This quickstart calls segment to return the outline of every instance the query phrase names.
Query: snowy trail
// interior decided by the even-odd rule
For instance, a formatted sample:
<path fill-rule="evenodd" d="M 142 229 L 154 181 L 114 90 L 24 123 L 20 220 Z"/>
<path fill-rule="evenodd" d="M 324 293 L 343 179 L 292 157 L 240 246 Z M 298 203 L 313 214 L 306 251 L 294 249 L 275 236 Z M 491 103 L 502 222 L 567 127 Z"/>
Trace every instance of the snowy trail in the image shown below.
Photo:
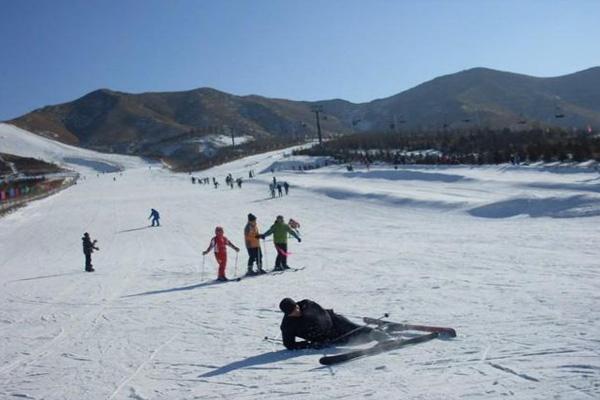
<path fill-rule="evenodd" d="M 276 172 L 277 178 L 293 184 L 289 196 L 270 200 L 267 187 L 273 175 L 265 173 L 235 189 L 190 184 L 190 176 L 134 163 L 121 174 L 97 174 L 79 166 L 85 180 L 55 196 L 41 200 L 0 219 L 0 398 L 63 399 L 100 398 L 110 399 L 325 398 L 399 398 L 427 399 L 515 397 L 521 399 L 555 398 L 588 399 L 600 397 L 600 279 L 598 250 L 600 197 L 597 176 L 592 173 L 551 173 L 544 169 L 495 167 L 379 168 L 349 173 L 336 166 L 301 172 Z M 389 311 L 391 320 L 456 327 L 457 339 L 437 340 L 334 367 L 321 367 L 317 360 L 325 351 L 288 352 L 263 337 L 279 337 L 278 301 L 284 296 L 313 299 L 357 320 Z M 290 242 L 290 264 L 306 270 L 215 285 L 216 264 L 211 254 L 205 258 L 205 279 L 201 279 L 202 255 L 216 225 L 224 226 L 226 235 L 241 248 L 237 274 L 246 272 L 242 230 L 249 212 L 256 214 L 264 231 L 279 213 L 300 220 L 303 243 Z M 248 170 L 268 171 L 273 162 L 290 160 L 281 151 L 247 158 L 194 175 L 223 178 L 228 173 L 246 178 Z M 92 255 L 96 273 L 84 274 L 80 238 L 87 230 L 102 249 Z M 147 217 L 152 206 L 161 212 L 161 228 L 149 228 Z M 272 242 L 266 242 L 268 268 L 276 258 Z M 228 273 L 233 276 L 235 255 L 230 251 Z M 527 204 L 519 199 L 535 199 L 537 214 Z"/>

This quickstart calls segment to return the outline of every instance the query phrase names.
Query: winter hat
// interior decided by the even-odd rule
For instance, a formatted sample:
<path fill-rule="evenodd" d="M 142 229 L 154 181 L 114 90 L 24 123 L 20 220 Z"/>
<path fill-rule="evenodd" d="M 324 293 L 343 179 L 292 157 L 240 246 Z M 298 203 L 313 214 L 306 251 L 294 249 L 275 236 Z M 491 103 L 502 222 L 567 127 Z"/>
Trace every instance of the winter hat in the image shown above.
<path fill-rule="evenodd" d="M 276 218 L 276 220 L 279 220 L 283 222 L 284 221 L 284 217 L 282 215 L 278 215 Z"/>
<path fill-rule="evenodd" d="M 248 216 L 248 220 L 250 221 L 254 221 L 256 220 L 256 216 L 251 213 L 249 213 Z"/>
<path fill-rule="evenodd" d="M 295 310 L 296 306 L 296 302 L 293 299 L 289 298 L 285 298 L 280 302 L 279 306 L 280 310 L 286 315 L 288 315 Z"/>

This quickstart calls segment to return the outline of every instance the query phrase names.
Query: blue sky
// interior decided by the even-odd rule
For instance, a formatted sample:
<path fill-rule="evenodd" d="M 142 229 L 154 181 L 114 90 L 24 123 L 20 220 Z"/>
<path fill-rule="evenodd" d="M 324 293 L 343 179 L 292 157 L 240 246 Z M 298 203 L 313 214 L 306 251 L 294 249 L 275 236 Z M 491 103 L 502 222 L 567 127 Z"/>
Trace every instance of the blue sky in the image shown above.
<path fill-rule="evenodd" d="M 438 76 L 480 66 L 537 76 L 558 76 L 600 65 L 600 0 L 555 1 L 551 0 L 421 0 L 417 1 L 355 0 L 312 1 L 268 0 L 168 0 L 0 0 L 0 121 L 12 118 L 46 105 L 70 101 L 101 87 L 136 93 L 150 91 L 180 91 L 206 86 L 239 95 L 253 94 L 299 100 L 317 100 L 340 98 L 355 102 L 364 102 L 398 93 Z"/>

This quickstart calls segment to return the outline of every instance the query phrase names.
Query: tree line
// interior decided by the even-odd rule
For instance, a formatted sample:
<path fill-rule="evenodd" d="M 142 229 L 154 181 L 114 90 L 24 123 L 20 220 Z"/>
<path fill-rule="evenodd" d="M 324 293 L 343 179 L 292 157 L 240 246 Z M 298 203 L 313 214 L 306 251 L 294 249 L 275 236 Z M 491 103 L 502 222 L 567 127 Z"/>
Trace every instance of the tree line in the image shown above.
<path fill-rule="evenodd" d="M 341 162 L 367 162 L 380 161 L 396 164 L 496 164 L 510 162 L 515 163 L 545 161 L 543 162 L 566 161 L 581 162 L 593 159 L 600 162 L 600 135 L 586 130 L 578 130 L 570 131 L 558 128 L 550 129 L 537 128 L 521 131 L 482 129 L 468 132 L 460 131 L 450 131 L 423 133 L 362 133 L 339 137 L 326 142 L 321 145 L 295 152 L 297 154 L 320 156 L 331 156 Z"/>

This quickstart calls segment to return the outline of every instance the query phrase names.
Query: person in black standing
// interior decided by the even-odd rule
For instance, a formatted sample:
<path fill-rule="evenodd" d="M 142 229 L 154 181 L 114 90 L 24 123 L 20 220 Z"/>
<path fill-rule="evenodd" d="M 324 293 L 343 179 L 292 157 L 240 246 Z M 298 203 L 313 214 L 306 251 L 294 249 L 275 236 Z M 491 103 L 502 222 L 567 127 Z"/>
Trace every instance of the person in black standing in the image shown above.
<path fill-rule="evenodd" d="M 331 309 L 325 309 L 315 302 L 307 299 L 296 302 L 290 298 L 283 298 L 278 306 L 285 315 L 280 326 L 284 346 L 290 350 L 295 350 L 311 348 L 322 348 L 331 345 L 347 343 L 351 340 L 356 343 L 363 343 L 374 340 L 381 341 L 391 338 L 385 332 L 369 327 L 356 324 Z M 297 342 L 296 337 L 306 340 Z"/>
<path fill-rule="evenodd" d="M 91 255 L 94 250 L 100 250 L 96 245 L 97 241 L 95 240 L 92 241 L 90 238 L 89 233 L 85 232 L 82 238 L 83 246 L 83 252 L 85 256 L 85 272 L 94 272 L 95 270 L 92 265 Z"/>

